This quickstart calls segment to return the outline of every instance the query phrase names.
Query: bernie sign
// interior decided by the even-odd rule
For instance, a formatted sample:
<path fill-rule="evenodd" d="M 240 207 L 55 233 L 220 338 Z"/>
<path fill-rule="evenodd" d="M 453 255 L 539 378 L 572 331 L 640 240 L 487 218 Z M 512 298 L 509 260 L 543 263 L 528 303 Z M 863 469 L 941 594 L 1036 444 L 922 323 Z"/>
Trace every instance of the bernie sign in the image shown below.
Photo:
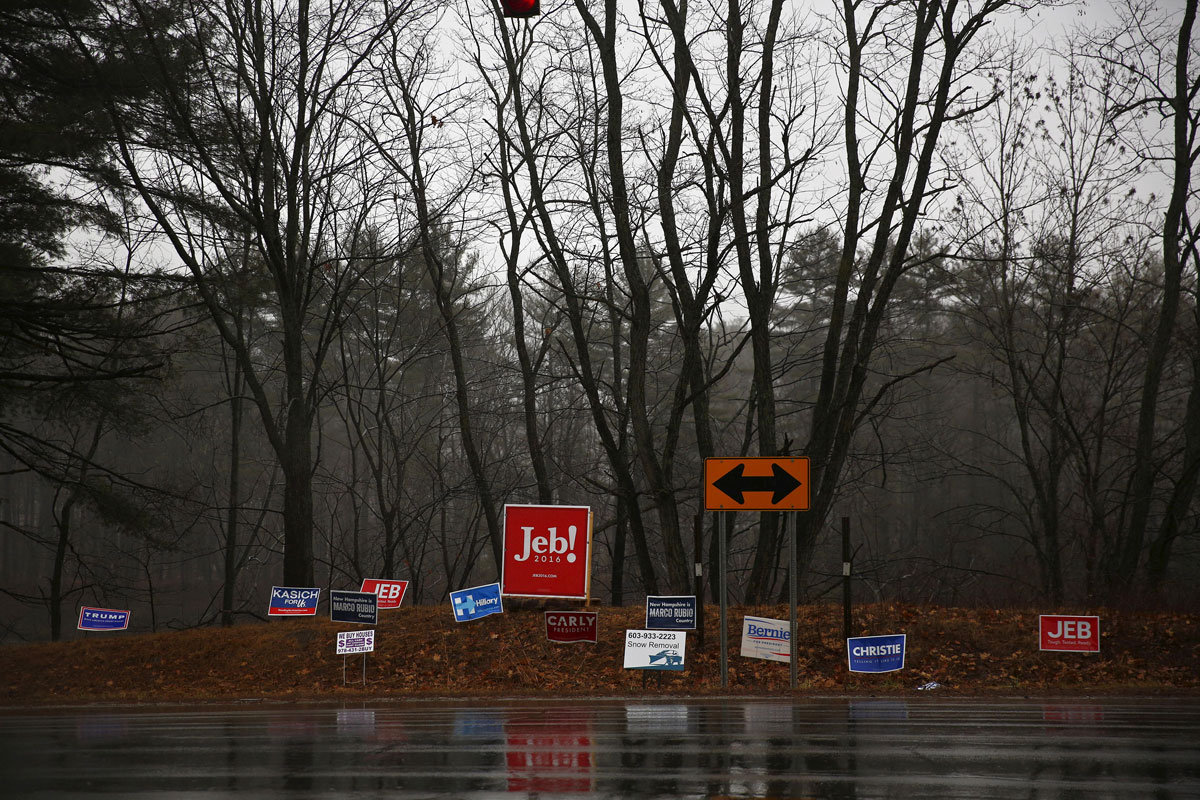
<path fill-rule="evenodd" d="M 854 672 L 879 673 L 901 670 L 904 665 L 906 634 L 847 638 L 847 647 L 849 671 Z"/>
<path fill-rule="evenodd" d="M 744 657 L 757 658 L 781 662 L 790 662 L 790 621 L 746 616 L 744 619 L 740 654 Z"/>
<path fill-rule="evenodd" d="M 315 616 L 320 592 L 320 588 L 304 588 L 282 587 L 272 586 L 268 616 Z"/>
<path fill-rule="evenodd" d="M 127 610 L 123 610 L 89 607 L 81 607 L 77 629 L 88 631 L 107 631 L 127 629 L 131 612 Z"/>
<path fill-rule="evenodd" d="M 450 594 L 455 620 L 459 622 L 473 621 L 492 614 L 503 613 L 499 582 L 477 587 L 451 592 Z"/>
<path fill-rule="evenodd" d="M 697 600 L 695 596 L 647 596 L 645 625 L 646 629 L 692 630 L 696 629 L 697 607 Z"/>

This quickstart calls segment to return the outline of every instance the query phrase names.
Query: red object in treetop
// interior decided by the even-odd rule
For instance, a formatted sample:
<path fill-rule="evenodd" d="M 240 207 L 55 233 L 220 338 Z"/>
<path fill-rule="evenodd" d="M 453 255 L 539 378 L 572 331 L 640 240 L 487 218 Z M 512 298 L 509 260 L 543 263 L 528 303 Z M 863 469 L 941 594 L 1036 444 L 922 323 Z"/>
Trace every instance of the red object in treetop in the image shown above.
<path fill-rule="evenodd" d="M 499 0 L 503 17 L 524 18 L 536 16 L 540 14 L 540 0 Z"/>

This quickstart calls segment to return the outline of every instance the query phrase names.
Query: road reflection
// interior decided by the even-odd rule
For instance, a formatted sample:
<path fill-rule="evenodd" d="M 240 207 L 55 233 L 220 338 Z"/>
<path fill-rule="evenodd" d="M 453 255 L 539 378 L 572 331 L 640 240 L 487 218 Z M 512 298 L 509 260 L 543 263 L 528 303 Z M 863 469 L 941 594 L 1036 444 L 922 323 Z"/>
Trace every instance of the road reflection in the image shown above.
<path fill-rule="evenodd" d="M 221 709 L 64 711 L 0 715 L 0 796 L 141 796 L 202 792 L 211 796 L 380 798 L 429 797 L 585 797 L 628 798 L 815 797 L 843 799 L 909 797 L 1180 797 L 1200 795 L 1200 703 L 1193 701 L 986 702 L 884 698 L 798 702 L 765 700 L 647 701 L 529 701 L 482 705 L 458 703 L 368 703 L 338 707 L 271 707 Z"/>

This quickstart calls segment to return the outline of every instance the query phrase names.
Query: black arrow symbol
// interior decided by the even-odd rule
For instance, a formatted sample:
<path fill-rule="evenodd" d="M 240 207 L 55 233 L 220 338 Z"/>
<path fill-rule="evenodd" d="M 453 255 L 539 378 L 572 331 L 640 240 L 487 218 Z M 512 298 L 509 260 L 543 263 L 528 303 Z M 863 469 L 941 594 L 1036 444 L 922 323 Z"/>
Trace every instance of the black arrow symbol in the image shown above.
<path fill-rule="evenodd" d="M 778 463 L 772 465 L 772 476 L 744 476 L 745 463 L 740 463 L 725 475 L 713 482 L 714 487 L 724 493 L 739 504 L 743 503 L 743 492 L 772 491 L 772 505 L 778 504 L 793 491 L 802 485 L 799 481 Z"/>

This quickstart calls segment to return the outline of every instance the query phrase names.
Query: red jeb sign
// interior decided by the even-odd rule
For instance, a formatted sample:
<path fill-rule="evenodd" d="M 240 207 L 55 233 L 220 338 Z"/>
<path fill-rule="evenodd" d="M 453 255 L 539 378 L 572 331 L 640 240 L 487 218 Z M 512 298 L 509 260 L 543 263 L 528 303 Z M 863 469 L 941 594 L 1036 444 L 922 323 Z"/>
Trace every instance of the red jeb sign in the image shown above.
<path fill-rule="evenodd" d="M 378 579 L 364 579 L 360 591 L 373 593 L 377 595 L 379 609 L 394 609 L 400 607 L 408 585 L 409 581 Z"/>
<path fill-rule="evenodd" d="M 547 637 L 549 641 L 564 643 L 585 642 L 596 643 L 598 639 L 598 612 L 581 612 L 577 611 L 563 612 L 547 612 L 545 614 Z"/>
<path fill-rule="evenodd" d="M 1040 649 L 1044 651 L 1099 652 L 1100 648 L 1099 616 L 1044 615 L 1040 615 Z"/>
<path fill-rule="evenodd" d="M 585 506 L 559 506 L 505 505 L 504 510 L 504 551 L 501 581 L 501 595 L 510 596 L 586 599 L 589 592 L 591 540 L 591 510 Z"/>

